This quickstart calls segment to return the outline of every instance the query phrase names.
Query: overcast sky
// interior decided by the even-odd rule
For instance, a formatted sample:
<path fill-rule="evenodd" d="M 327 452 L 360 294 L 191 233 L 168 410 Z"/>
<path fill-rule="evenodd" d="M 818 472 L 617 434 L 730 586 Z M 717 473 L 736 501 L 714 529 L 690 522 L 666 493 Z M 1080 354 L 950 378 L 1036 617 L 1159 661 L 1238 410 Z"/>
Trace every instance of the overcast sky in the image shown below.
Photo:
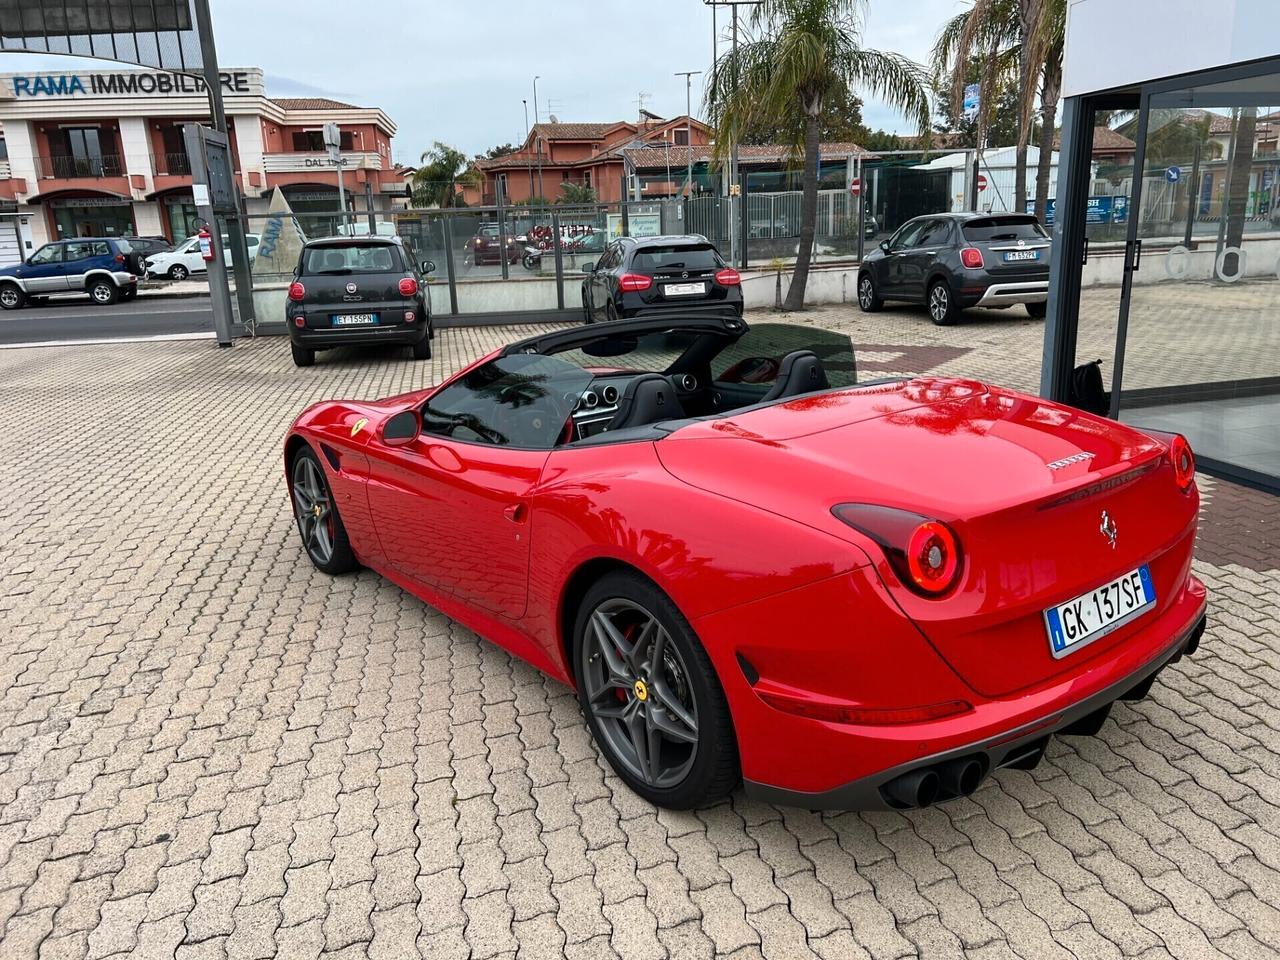
<path fill-rule="evenodd" d="M 647 93 L 646 108 L 665 117 L 685 113 L 685 81 L 674 72 L 707 69 L 712 59 L 712 11 L 699 0 L 649 0 L 640 7 L 628 0 L 557 0 L 553 3 L 463 0 L 370 0 L 360 3 L 314 0 L 304 5 L 248 0 L 217 0 L 212 4 L 221 66 L 262 66 L 270 96 L 324 96 L 384 109 L 399 128 L 394 141 L 395 159 L 411 163 L 437 139 L 471 153 L 524 138 L 524 98 L 533 119 L 533 76 L 538 74 L 538 103 L 543 120 L 553 113 L 560 121 L 604 121 L 636 118 L 639 93 Z M 901 53 L 923 63 L 942 21 L 967 5 L 966 0 L 868 0 L 863 46 Z M 85 60 L 0 53 L 0 72 L 40 69 L 86 69 Z M 871 127 L 912 132 L 899 114 L 867 97 L 863 119 Z M 702 77 L 693 78 L 694 115 L 699 117 Z M 716 17 L 724 35 L 728 11 L 722 8 Z"/>

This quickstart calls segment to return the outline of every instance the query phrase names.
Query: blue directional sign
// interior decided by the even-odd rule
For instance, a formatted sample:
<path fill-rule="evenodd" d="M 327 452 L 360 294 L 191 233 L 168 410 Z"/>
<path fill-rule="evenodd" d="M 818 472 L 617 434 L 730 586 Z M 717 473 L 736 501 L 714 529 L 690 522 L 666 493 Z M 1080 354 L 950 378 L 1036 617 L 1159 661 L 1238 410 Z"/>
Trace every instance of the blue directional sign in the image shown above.
<path fill-rule="evenodd" d="M 1171 185 L 1180 182 L 1182 174 L 1181 168 L 1177 166 L 1169 166 L 1165 172 L 1165 178 Z"/>

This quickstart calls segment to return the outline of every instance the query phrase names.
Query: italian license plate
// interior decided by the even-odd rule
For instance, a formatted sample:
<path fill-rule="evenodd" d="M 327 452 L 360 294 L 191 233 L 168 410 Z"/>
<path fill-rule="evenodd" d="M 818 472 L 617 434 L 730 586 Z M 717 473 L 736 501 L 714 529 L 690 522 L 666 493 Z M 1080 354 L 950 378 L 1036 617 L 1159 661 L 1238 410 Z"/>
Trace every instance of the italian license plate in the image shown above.
<path fill-rule="evenodd" d="M 362 314 L 332 315 L 332 326 L 354 326 L 375 325 L 378 321 L 378 315 L 375 313 L 366 313 Z"/>
<path fill-rule="evenodd" d="M 1155 603 L 1156 596 L 1148 565 L 1143 566 L 1083 595 L 1045 611 L 1044 615 L 1052 653 L 1055 658 L 1060 658 L 1107 634 L 1141 614 Z"/>
<path fill-rule="evenodd" d="M 675 296 L 689 296 L 705 294 L 706 290 L 705 282 L 692 283 L 666 284 L 663 289 L 664 295 L 668 297 Z"/>
<path fill-rule="evenodd" d="M 1033 261 L 1038 260 L 1039 254 L 1039 250 L 1021 250 L 1017 251 L 1004 252 L 1004 260 L 1007 262 L 1024 261 Z"/>

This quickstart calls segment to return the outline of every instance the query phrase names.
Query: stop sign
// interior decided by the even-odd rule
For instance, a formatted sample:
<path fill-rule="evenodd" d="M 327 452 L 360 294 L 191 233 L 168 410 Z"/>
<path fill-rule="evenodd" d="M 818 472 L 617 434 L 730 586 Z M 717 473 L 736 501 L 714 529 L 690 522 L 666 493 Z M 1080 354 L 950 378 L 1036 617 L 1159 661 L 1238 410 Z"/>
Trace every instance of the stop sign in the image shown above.
<path fill-rule="evenodd" d="M 983 191 L 987 188 L 988 182 L 985 174 L 980 173 L 977 178 L 977 185 L 979 192 Z"/>
<path fill-rule="evenodd" d="M 850 187 L 851 194 L 856 197 L 860 195 L 861 187 L 860 178 L 855 177 L 852 181 Z"/>

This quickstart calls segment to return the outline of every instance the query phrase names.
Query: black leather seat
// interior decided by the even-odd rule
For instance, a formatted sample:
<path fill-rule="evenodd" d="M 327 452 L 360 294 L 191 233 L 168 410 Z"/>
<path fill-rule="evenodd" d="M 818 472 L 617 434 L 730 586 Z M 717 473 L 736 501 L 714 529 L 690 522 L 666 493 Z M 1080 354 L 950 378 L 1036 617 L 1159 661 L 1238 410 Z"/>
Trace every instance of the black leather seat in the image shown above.
<path fill-rule="evenodd" d="M 685 412 L 673 386 L 665 377 L 657 374 L 646 374 L 637 377 L 627 385 L 619 402 L 618 409 L 608 427 L 611 432 L 685 417 Z"/>
<path fill-rule="evenodd" d="M 788 354 L 782 360 L 778 374 L 772 387 L 760 402 L 769 402 L 780 399 L 794 397 L 829 388 L 829 382 L 820 360 L 811 350 L 799 350 Z"/>

